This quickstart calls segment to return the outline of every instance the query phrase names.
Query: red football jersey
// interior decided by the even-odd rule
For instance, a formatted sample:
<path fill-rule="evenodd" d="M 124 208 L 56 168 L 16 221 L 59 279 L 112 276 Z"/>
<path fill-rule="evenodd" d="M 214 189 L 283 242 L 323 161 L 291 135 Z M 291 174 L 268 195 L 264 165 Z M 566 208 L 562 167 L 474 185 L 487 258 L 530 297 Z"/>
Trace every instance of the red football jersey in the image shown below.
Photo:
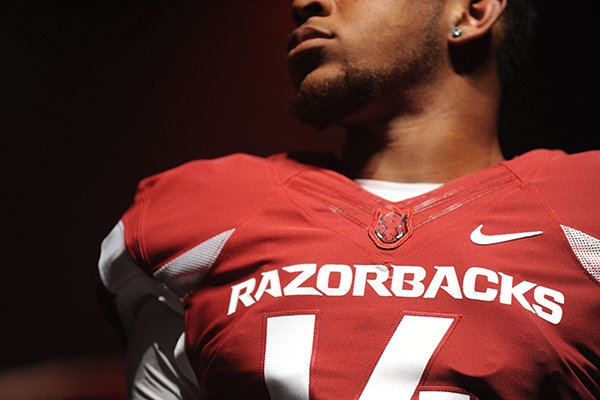
<path fill-rule="evenodd" d="M 370 193 L 343 175 L 280 155 L 265 159 L 239 154 L 215 160 L 193 162 L 142 181 L 133 205 L 122 219 L 126 249 L 137 266 L 181 295 L 185 311 L 186 352 L 208 399 L 375 399 L 379 400 L 556 399 L 599 399 L 600 395 L 600 245 L 600 152 L 592 152 L 569 156 L 562 152 L 539 150 L 448 183 L 423 195 L 393 204 Z"/>

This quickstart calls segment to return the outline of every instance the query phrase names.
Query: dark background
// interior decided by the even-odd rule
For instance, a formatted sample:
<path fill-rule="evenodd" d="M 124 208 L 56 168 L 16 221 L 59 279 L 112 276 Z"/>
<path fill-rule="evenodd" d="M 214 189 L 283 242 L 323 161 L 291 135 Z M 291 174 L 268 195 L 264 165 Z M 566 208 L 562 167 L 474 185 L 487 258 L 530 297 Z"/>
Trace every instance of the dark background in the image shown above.
<path fill-rule="evenodd" d="M 319 132 L 300 125 L 287 111 L 286 101 L 291 92 L 284 61 L 286 38 L 292 27 L 286 0 L 209 1 L 194 2 L 67 2 L 9 3 L 2 4 L 2 90 L 4 187 L 6 248 L 0 284 L 2 315 L 0 370 L 45 360 L 118 354 L 122 349 L 112 328 L 104 320 L 96 299 L 98 280 L 96 269 L 100 243 L 128 206 L 137 182 L 142 178 L 196 158 L 210 158 L 239 151 L 262 155 L 293 149 L 339 151 L 343 137 L 336 131 Z M 502 126 L 503 147 L 507 158 L 536 147 L 559 148 L 575 152 L 599 147 L 597 106 L 598 64 L 591 56 L 598 53 L 597 4 L 591 1 L 575 2 L 546 2 L 540 5 L 538 33 L 531 60 L 512 88 L 508 111 Z"/>

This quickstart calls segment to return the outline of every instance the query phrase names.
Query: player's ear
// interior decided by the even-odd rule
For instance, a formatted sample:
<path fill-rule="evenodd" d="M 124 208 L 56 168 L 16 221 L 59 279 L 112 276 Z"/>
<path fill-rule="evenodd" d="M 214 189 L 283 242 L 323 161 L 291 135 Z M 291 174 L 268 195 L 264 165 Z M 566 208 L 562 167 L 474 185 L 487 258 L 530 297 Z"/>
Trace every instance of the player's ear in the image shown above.
<path fill-rule="evenodd" d="M 449 34 L 449 43 L 458 45 L 464 43 L 470 42 L 484 36 L 490 32 L 495 23 L 498 21 L 506 6 L 508 0 L 469 0 L 462 2 L 463 8 L 456 14 L 454 23 Z"/>

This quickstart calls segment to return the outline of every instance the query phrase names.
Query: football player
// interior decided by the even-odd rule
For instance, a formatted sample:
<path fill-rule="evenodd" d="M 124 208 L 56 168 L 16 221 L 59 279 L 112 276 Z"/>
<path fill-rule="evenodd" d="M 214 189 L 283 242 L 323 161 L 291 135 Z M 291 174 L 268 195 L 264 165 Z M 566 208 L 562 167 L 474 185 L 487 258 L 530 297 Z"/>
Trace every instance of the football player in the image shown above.
<path fill-rule="evenodd" d="M 297 26 L 290 36 L 287 59 L 296 92 L 291 106 L 300 119 L 319 128 L 337 124 L 347 130 L 347 144 L 341 161 L 324 156 L 279 154 L 266 159 L 240 154 L 213 160 L 195 161 L 141 181 L 132 205 L 103 243 L 99 269 L 105 286 L 113 293 L 129 338 L 127 365 L 132 399 L 375 399 L 379 400 L 600 399 L 600 219 L 600 153 L 568 155 L 560 151 L 536 150 L 506 162 L 498 146 L 497 123 L 503 87 L 526 48 L 534 14 L 529 0 L 293 0 L 292 13 Z"/>

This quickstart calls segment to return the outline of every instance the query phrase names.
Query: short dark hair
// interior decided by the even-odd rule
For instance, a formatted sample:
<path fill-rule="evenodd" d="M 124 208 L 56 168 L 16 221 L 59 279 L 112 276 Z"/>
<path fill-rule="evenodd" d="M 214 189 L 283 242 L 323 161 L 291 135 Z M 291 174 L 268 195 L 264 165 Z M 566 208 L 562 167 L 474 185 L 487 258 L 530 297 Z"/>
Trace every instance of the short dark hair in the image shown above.
<path fill-rule="evenodd" d="M 506 87 L 525 60 L 531 49 L 533 41 L 535 22 L 537 14 L 535 9 L 534 0 L 508 0 L 503 16 L 504 32 L 504 38 L 499 50 L 498 59 L 498 65 L 499 77 L 503 87 Z"/>

